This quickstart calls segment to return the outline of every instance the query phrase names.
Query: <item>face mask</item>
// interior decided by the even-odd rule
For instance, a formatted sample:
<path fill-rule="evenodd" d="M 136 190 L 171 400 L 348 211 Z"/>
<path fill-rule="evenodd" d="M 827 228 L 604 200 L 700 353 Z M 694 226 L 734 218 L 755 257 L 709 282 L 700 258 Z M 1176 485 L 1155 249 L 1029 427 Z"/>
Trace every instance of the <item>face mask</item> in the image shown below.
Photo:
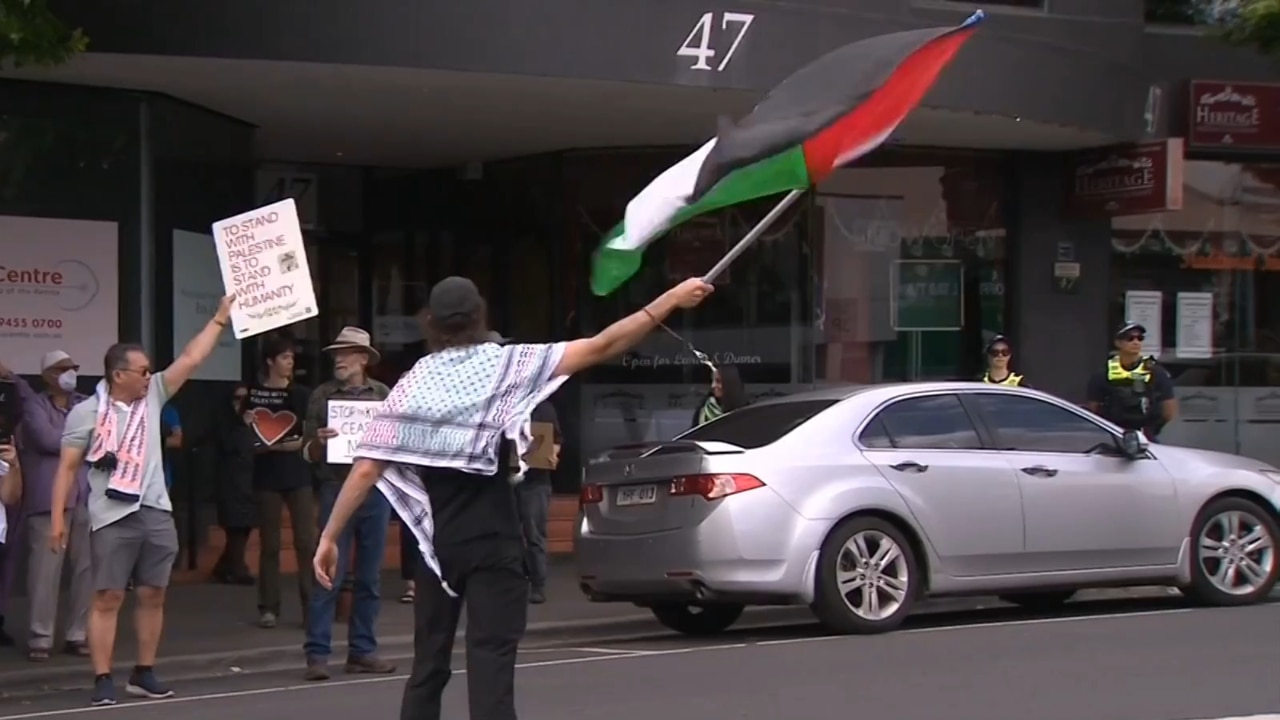
<path fill-rule="evenodd" d="M 71 392 L 76 389 L 77 381 L 77 374 L 75 370 L 67 370 L 58 376 L 57 381 L 60 388 L 65 392 Z"/>

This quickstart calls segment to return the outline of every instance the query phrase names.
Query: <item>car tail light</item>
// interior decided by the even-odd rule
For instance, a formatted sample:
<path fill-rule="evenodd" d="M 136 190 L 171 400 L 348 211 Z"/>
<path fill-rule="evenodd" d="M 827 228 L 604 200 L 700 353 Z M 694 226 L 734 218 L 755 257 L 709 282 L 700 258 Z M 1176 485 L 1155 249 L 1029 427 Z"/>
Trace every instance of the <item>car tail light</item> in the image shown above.
<path fill-rule="evenodd" d="M 579 500 L 581 505 L 597 504 L 602 502 L 604 495 L 602 486 L 597 484 L 588 484 L 581 487 Z"/>
<path fill-rule="evenodd" d="M 708 500 L 713 500 L 764 486 L 763 482 L 754 476 L 746 474 L 702 474 L 673 478 L 670 487 L 670 496 L 700 496 Z"/>

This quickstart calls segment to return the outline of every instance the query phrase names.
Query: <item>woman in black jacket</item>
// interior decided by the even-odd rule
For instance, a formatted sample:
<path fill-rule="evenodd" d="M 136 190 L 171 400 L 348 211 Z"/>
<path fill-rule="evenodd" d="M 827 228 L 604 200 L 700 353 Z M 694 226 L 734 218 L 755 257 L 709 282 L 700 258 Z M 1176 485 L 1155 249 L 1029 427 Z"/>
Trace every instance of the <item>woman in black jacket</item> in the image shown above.
<path fill-rule="evenodd" d="M 255 433 L 245 419 L 248 390 L 247 384 L 238 384 L 233 393 L 229 405 L 222 413 L 216 429 L 217 457 L 218 466 L 215 493 L 219 525 L 223 528 L 226 539 L 223 553 L 213 570 L 213 577 L 222 583 L 252 585 L 256 582 L 249 571 L 245 561 L 245 552 L 249 537 L 256 524 L 256 506 L 253 493 L 254 455 Z"/>
<path fill-rule="evenodd" d="M 717 367 L 713 375 L 711 388 L 705 398 L 700 402 L 692 420 L 692 427 L 697 427 L 719 417 L 724 414 L 740 408 L 747 404 L 745 387 L 735 366 L 727 365 Z"/>

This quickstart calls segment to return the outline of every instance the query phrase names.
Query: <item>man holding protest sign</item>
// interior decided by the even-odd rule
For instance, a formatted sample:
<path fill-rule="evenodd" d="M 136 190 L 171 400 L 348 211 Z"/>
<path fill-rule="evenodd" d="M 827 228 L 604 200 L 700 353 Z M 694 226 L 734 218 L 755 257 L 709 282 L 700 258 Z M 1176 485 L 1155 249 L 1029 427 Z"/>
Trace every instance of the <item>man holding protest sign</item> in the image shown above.
<path fill-rule="evenodd" d="M 327 668 L 338 596 L 354 548 L 355 555 L 353 604 L 349 624 L 349 648 L 344 670 L 349 673 L 392 673 L 396 666 L 378 658 L 375 626 L 380 607 L 379 581 L 390 516 L 390 506 L 380 494 L 371 494 L 354 513 L 352 521 L 338 539 L 340 569 L 332 586 L 317 589 L 311 594 L 304 647 L 307 666 L 304 679 L 318 681 L 330 678 Z M 325 350 L 333 354 L 335 378 L 318 387 L 310 397 L 305 423 L 303 455 L 315 465 L 319 480 L 320 526 L 325 526 L 352 462 L 352 453 L 365 428 L 389 393 L 389 387 L 368 377 L 367 368 L 379 360 L 380 354 L 371 346 L 369 332 L 355 327 L 345 327 Z"/>
<path fill-rule="evenodd" d="M 137 636 L 137 661 L 125 687 L 130 696 L 165 699 L 174 693 L 158 680 L 153 670 L 163 626 L 165 593 L 179 548 L 170 499 L 164 482 L 161 408 L 187 381 L 212 352 L 229 321 L 234 296 L 223 297 L 214 316 L 165 370 L 156 373 L 143 347 L 120 342 L 107 349 L 104 359 L 104 379 L 98 383 L 94 395 L 76 405 L 67 415 L 52 495 L 49 541 L 52 552 L 65 551 L 68 535 L 66 508 L 80 467 L 88 462 L 91 568 L 94 593 L 89 619 L 89 644 L 95 678 L 92 705 L 115 705 L 116 692 L 111 673 L 118 614 L 131 579 L 136 590 L 135 625 Z"/>

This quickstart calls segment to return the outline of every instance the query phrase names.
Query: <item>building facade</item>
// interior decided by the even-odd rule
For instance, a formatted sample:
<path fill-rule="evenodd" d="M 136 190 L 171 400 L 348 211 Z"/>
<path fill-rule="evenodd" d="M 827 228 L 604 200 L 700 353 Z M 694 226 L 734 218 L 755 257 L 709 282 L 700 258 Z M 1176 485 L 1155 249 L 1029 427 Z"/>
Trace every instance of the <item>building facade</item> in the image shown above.
<path fill-rule="evenodd" d="M 92 52 L 59 69 L 14 72 L 0 82 L 0 276 L 7 301 L 0 356 L 26 373 L 45 350 L 62 347 L 94 369 L 103 347 L 120 338 L 140 339 L 165 363 L 202 323 L 221 290 L 209 228 L 213 221 L 288 195 L 297 199 L 322 315 L 297 326 L 303 383 L 327 373 L 317 350 L 346 323 L 370 327 L 384 356 L 383 379 L 393 380 L 423 351 L 413 318 L 430 283 L 452 273 L 472 276 L 490 297 L 494 327 L 524 342 L 566 339 L 599 330 L 680 278 L 701 273 L 769 210 L 771 200 L 727 210 L 682 228 L 648 253 L 642 273 L 613 297 L 593 298 L 586 284 L 591 251 L 637 189 L 712 133 L 718 115 L 743 114 L 771 85 L 822 53 L 858 38 L 914 27 L 957 24 L 977 6 L 948 0 L 745 0 L 731 5 L 673 0 L 411 3 L 401 0 L 293 0 L 114 4 L 65 0 L 61 12 L 91 37 Z M 1147 23 L 1141 3 L 1115 0 L 1011 0 L 985 3 L 990 20 L 886 147 L 833 177 L 795 206 L 729 272 L 709 304 L 675 319 L 674 329 L 720 361 L 736 364 L 756 397 L 832 383 L 967 376 L 979 372 L 984 342 L 997 332 L 1013 339 L 1016 365 L 1042 389 L 1082 400 L 1087 377 L 1105 361 L 1113 328 L 1126 316 L 1147 322 L 1153 350 L 1176 372 L 1184 413 L 1169 439 L 1278 461 L 1273 422 L 1280 417 L 1280 325 L 1272 298 L 1278 290 L 1280 150 L 1280 75 L 1261 59 L 1188 29 Z M 709 379 L 677 340 L 658 333 L 634 353 L 573 380 L 556 398 L 568 444 L 555 487 L 572 493 L 583 461 L 611 444 L 668 436 L 686 427 Z M 228 341 L 178 401 L 195 458 L 231 383 L 255 375 L 256 346 Z M 198 505 L 212 480 L 207 463 L 192 462 L 175 493 Z M 41 289 L 32 272 L 58 269 L 65 286 Z"/>

